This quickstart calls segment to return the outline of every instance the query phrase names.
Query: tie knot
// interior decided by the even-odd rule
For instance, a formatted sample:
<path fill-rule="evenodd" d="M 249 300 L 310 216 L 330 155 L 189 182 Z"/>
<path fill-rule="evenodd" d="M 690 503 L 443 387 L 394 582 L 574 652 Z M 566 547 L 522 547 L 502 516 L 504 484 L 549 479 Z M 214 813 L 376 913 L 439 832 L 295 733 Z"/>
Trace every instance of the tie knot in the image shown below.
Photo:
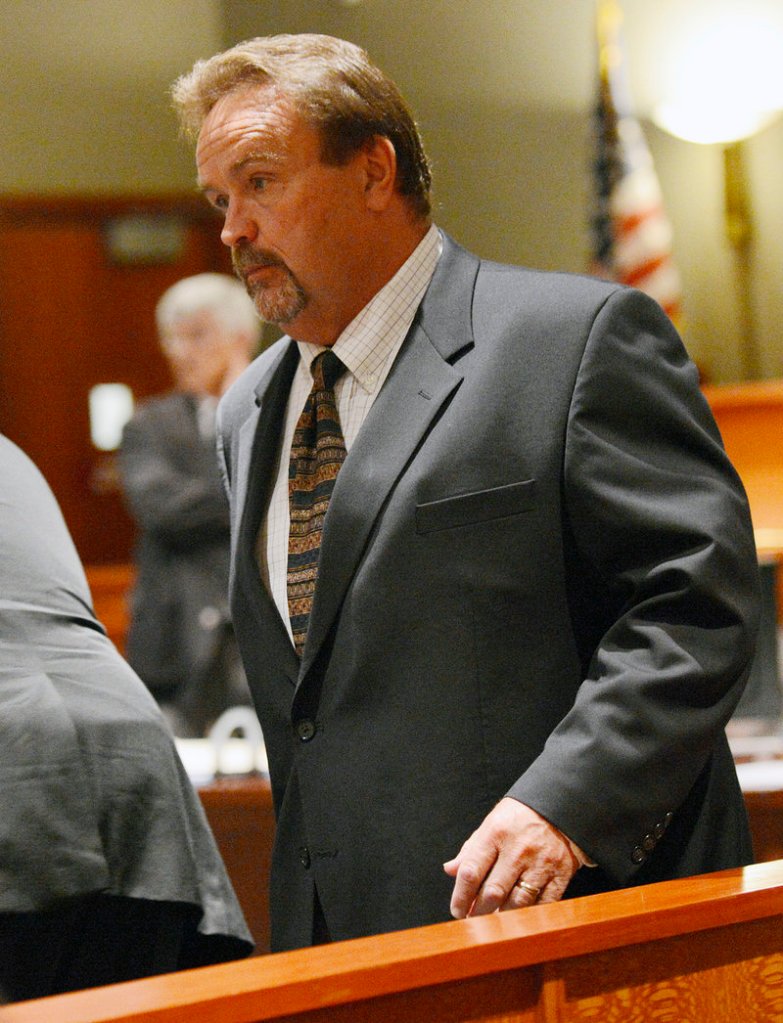
<path fill-rule="evenodd" d="M 327 390 L 332 390 L 334 385 L 346 368 L 343 362 L 329 349 L 315 357 L 312 364 L 312 373 L 315 388 L 322 386 Z"/>

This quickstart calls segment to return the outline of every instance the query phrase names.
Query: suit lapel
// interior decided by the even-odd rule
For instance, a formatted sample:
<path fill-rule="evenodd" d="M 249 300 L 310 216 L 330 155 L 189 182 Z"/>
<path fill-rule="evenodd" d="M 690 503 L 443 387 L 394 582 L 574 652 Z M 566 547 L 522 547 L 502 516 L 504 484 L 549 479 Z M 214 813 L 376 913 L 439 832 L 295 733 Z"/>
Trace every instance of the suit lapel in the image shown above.
<path fill-rule="evenodd" d="M 236 558 L 238 582 L 266 630 L 265 641 L 273 648 L 277 663 L 284 665 L 292 683 L 296 679 L 299 668 L 298 659 L 276 606 L 262 581 L 257 567 L 256 542 L 263 515 L 267 506 L 274 481 L 281 430 L 289 392 L 299 357 L 297 345 L 292 341 L 256 387 L 257 413 L 247 419 L 240 429 L 236 495 L 239 525 Z"/>
<path fill-rule="evenodd" d="M 442 257 L 414 324 L 338 476 L 325 523 L 319 565 L 319 579 L 314 598 L 300 679 L 305 677 L 331 627 L 362 556 L 367 540 L 390 492 L 443 407 L 460 385 L 463 375 L 448 362 L 472 344 L 471 306 L 478 261 L 445 237 Z"/>

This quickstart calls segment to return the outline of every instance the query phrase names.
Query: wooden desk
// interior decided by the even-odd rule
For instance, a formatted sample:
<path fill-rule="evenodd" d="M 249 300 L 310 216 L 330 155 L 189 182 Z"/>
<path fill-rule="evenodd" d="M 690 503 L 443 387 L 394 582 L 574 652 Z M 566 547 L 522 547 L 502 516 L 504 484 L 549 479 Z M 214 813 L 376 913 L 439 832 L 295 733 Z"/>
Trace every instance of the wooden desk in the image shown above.
<path fill-rule="evenodd" d="M 783 1016 L 783 863 L 778 862 L 554 904 L 205 968 L 0 1008 L 0 1023 L 259 1023 L 271 1020 L 288 1023 L 551 1023 L 687 1021 L 738 1023 L 780 1020 Z"/>
<path fill-rule="evenodd" d="M 763 792 L 745 792 L 744 797 L 748 813 L 753 841 L 755 860 L 760 863 L 783 859 L 783 790 Z"/>

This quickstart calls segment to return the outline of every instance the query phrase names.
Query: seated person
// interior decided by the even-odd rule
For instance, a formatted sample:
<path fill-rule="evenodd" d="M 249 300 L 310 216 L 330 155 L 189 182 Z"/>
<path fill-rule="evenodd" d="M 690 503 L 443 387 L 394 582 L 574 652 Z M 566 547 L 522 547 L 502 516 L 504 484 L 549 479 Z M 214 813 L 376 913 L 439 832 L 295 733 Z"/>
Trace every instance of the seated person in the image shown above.
<path fill-rule="evenodd" d="M 252 941 L 200 804 L 178 758 L 173 739 L 151 694 L 120 656 L 94 615 L 84 572 L 54 496 L 36 467 L 14 444 L 0 434 L 0 839 L 0 990 L 8 1000 L 24 999 L 242 957 L 252 950 Z"/>
<path fill-rule="evenodd" d="M 125 429 L 120 456 L 121 477 L 127 500 L 140 532 L 135 558 L 138 574 L 131 602 L 131 619 L 126 650 L 127 659 L 166 710 L 177 735 L 201 736 L 227 706 L 251 703 L 229 618 L 228 607 L 229 522 L 228 507 L 217 466 L 213 415 L 220 395 L 248 364 L 259 343 L 261 324 L 252 302 L 239 281 L 227 275 L 208 273 L 182 279 L 162 295 L 155 312 L 162 349 L 170 367 L 176 390 L 143 403 Z"/>

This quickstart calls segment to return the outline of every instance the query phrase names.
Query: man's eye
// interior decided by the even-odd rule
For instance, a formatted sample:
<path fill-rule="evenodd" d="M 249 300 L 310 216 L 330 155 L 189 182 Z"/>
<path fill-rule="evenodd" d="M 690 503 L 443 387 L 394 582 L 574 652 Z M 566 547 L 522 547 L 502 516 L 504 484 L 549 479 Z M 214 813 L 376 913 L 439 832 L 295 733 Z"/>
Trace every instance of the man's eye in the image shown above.
<path fill-rule="evenodd" d="M 218 196 L 211 200 L 211 205 L 217 210 L 218 210 L 224 213 L 228 206 L 228 201 L 226 197 Z"/>
<path fill-rule="evenodd" d="M 267 179 L 260 177 L 253 177 L 251 180 L 251 184 L 253 188 L 257 191 L 263 191 L 266 187 L 267 183 Z"/>

